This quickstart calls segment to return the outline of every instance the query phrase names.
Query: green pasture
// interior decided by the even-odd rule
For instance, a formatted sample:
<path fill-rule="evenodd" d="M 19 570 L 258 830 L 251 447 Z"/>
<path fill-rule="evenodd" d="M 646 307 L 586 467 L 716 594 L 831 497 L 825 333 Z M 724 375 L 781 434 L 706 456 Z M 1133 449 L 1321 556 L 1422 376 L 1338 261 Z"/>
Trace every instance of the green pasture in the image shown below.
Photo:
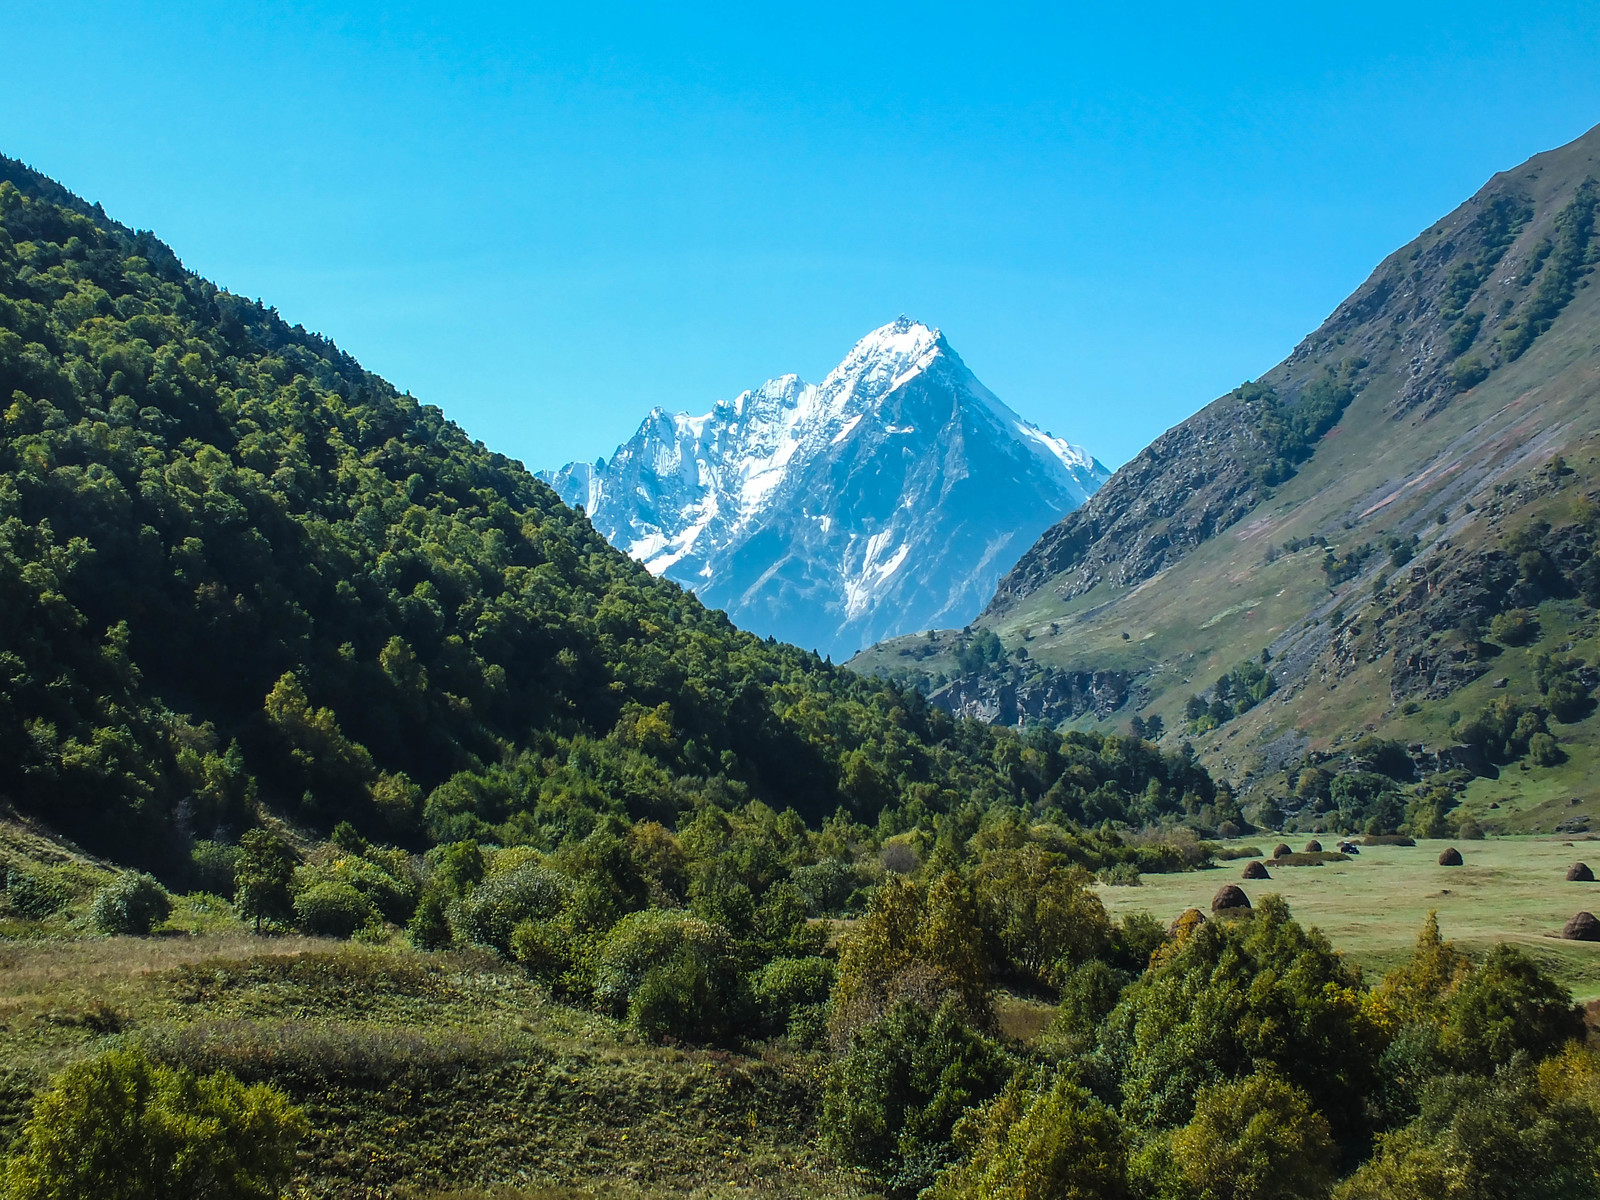
<path fill-rule="evenodd" d="M 1240 877 L 1249 859 L 1226 861 L 1211 869 L 1170 875 L 1144 875 L 1140 887 L 1100 886 L 1096 890 L 1114 916 L 1142 909 L 1167 922 L 1190 906 L 1209 913 L 1213 894 L 1226 883 L 1237 883 L 1253 901 L 1271 892 L 1284 896 L 1299 921 L 1321 928 L 1335 946 L 1359 962 L 1372 980 L 1407 957 L 1429 911 L 1437 911 L 1442 934 L 1465 950 L 1479 952 L 1498 942 L 1513 942 L 1545 964 L 1581 999 L 1600 998 L 1600 944 L 1565 941 L 1558 935 L 1567 918 L 1582 910 L 1600 912 L 1600 884 L 1565 882 L 1567 867 L 1583 860 L 1600 872 L 1600 843 L 1551 837 L 1498 837 L 1475 841 L 1423 840 L 1414 847 L 1368 846 L 1349 861 L 1297 867 L 1267 865 L 1272 879 L 1251 881 Z M 1459 868 L 1438 866 L 1439 852 L 1454 844 L 1466 860 Z M 1256 845 L 1269 854 L 1280 838 L 1268 835 L 1229 844 Z M 1324 846 L 1332 851 L 1336 839 L 1323 837 Z M 1298 851 L 1304 836 L 1288 840 Z"/>

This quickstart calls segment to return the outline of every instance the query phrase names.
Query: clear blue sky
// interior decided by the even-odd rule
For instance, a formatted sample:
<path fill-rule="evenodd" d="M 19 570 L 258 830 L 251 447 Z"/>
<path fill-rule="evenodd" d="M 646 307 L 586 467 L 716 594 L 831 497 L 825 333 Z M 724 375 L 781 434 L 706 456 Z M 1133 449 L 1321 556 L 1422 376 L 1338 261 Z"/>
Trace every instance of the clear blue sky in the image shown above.
<path fill-rule="evenodd" d="M 170 242 L 192 268 L 333 338 L 371 367 L 535 468 L 610 453 L 653 404 L 696 411 L 785 370 L 819 379 L 863 332 L 903 313 L 940 326 L 979 376 L 1018 411 L 1118 465 L 1164 428 L 1279 359 L 1389 252 L 1473 192 L 1491 174 L 1600 123 L 1600 5 L 1585 3 L 1050 5 L 529 5 L 87 4 L 14 0 L 5 7 L 0 147 Z"/>

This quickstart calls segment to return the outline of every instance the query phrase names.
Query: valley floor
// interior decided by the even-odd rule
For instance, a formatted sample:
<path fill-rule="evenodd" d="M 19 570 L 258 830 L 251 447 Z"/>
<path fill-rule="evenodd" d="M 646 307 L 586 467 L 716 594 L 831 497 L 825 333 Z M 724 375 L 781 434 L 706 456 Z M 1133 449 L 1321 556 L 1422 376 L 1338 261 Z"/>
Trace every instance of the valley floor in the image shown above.
<path fill-rule="evenodd" d="M 1212 895 L 1226 883 L 1237 883 L 1254 902 L 1273 892 L 1284 896 L 1297 920 L 1320 928 L 1337 948 L 1359 962 L 1370 982 L 1409 958 L 1428 913 L 1436 910 L 1441 934 L 1465 950 L 1479 953 L 1497 942 L 1512 942 L 1534 957 L 1584 1001 L 1600 997 L 1600 944 L 1562 940 L 1561 927 L 1575 912 L 1600 910 L 1600 884 L 1565 882 L 1567 867 L 1580 860 L 1600 867 L 1600 841 L 1529 836 L 1463 841 L 1421 840 L 1414 846 L 1364 846 L 1350 861 L 1311 866 L 1282 866 L 1265 859 L 1271 880 L 1241 879 L 1248 857 L 1221 862 L 1213 869 L 1169 875 L 1143 875 L 1140 887 L 1098 886 L 1097 892 L 1113 916 L 1144 909 L 1166 923 L 1191 906 L 1209 914 Z M 1225 844 L 1233 848 L 1253 846 L 1270 855 L 1279 835 L 1266 834 Z M 1454 844 L 1464 856 L 1462 867 L 1439 866 L 1440 851 Z M 1305 835 L 1284 836 L 1299 849 Z M 1329 835 L 1321 839 L 1331 851 L 1337 839 Z"/>

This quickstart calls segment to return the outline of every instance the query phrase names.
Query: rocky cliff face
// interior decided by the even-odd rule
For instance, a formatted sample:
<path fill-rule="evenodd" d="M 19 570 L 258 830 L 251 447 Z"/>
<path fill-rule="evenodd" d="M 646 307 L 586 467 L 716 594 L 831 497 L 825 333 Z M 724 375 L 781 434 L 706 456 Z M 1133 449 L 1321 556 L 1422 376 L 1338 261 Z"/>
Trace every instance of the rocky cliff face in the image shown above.
<path fill-rule="evenodd" d="M 929 694 L 929 702 L 959 718 L 970 718 L 993 724 L 1016 726 L 1037 724 L 1056 725 L 1091 712 L 1101 719 L 1115 715 L 1129 699 L 1131 677 L 1126 671 L 1077 671 L 1040 668 L 1025 671 L 1015 668 L 969 673 L 942 686 Z"/>
<path fill-rule="evenodd" d="M 695 417 L 655 409 L 608 463 L 574 464 L 543 476 L 570 503 L 581 504 L 608 539 L 751 630 L 842 657 L 875 640 L 940 625 L 965 624 L 979 612 L 1001 575 L 1040 532 L 1088 498 L 1109 474 L 1088 453 L 1024 421 L 977 380 L 937 330 L 903 318 L 866 336 L 820 385 L 783 375 Z"/>

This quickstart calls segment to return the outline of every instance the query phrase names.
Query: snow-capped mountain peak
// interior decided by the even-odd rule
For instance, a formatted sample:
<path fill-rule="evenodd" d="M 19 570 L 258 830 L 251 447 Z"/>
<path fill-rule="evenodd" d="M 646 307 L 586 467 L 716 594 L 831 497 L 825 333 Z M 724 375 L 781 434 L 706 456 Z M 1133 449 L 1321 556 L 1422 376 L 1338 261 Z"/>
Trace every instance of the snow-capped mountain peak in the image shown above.
<path fill-rule="evenodd" d="M 863 337 L 819 385 L 786 374 L 717 404 L 704 416 L 670 415 L 657 406 L 608 463 L 576 463 L 542 476 L 570 503 L 583 504 L 596 528 L 654 572 L 676 579 L 747 628 L 843 656 L 874 640 L 942 623 L 965 623 L 980 610 L 995 582 L 1041 531 L 1086 498 L 1108 474 L 1087 452 L 1024 421 L 976 379 L 936 329 L 903 317 Z"/>

